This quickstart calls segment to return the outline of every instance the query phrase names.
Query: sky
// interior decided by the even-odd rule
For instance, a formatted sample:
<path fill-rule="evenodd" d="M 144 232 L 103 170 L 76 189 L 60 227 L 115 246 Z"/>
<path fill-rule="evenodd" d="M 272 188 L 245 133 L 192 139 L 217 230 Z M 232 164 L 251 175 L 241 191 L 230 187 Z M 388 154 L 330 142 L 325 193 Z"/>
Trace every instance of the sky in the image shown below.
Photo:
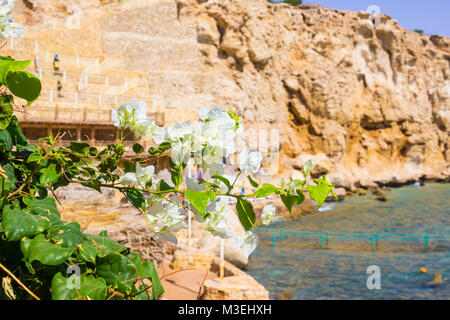
<path fill-rule="evenodd" d="M 436 34 L 450 37 L 450 0 L 304 0 L 303 4 L 317 4 L 336 9 L 354 11 L 366 11 L 369 6 L 374 5 L 378 6 L 383 14 L 387 14 L 397 21 L 403 27 L 411 30 L 418 29 L 422 30 L 427 34 Z M 282 2 L 282 0 L 273 0 L 273 2 Z"/>

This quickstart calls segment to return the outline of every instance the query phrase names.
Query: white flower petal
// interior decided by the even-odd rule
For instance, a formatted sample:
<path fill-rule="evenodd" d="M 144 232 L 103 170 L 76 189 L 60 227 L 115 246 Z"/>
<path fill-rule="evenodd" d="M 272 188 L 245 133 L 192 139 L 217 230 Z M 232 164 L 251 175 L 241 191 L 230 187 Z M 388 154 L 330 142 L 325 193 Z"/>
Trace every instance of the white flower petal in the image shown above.
<path fill-rule="evenodd" d="M 260 152 L 249 152 L 249 151 L 248 147 L 244 147 L 244 148 L 238 156 L 238 166 L 244 175 L 247 175 L 251 173 L 257 173 L 260 168 L 262 160 L 262 156 Z"/>
<path fill-rule="evenodd" d="M 240 248 L 247 257 L 256 249 L 258 241 L 258 238 L 256 234 L 250 231 L 247 231 L 244 236 L 239 237 L 235 238 L 233 242 L 233 246 Z"/>
<path fill-rule="evenodd" d="M 261 218 L 263 224 L 265 225 L 269 225 L 274 217 L 276 212 L 276 208 L 273 202 L 268 202 L 264 207 Z"/>
<path fill-rule="evenodd" d="M 138 162 L 136 165 L 136 174 L 137 182 L 142 185 L 144 186 L 148 184 L 154 177 L 155 168 L 152 165 L 142 168 Z"/>
<path fill-rule="evenodd" d="M 123 184 L 124 185 L 132 185 L 137 183 L 136 173 L 129 172 L 120 178 L 119 183 Z"/>

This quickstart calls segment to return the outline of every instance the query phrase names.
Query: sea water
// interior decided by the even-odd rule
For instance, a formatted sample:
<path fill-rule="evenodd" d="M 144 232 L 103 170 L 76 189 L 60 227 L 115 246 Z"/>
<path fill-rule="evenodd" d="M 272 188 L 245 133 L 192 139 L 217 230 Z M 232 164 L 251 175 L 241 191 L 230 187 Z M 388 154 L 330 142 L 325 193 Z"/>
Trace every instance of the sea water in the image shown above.
<path fill-rule="evenodd" d="M 386 202 L 377 201 L 370 193 L 364 196 L 350 197 L 341 203 L 326 204 L 321 211 L 316 214 L 303 216 L 295 220 L 282 222 L 266 227 L 271 232 L 259 233 L 260 241 L 259 246 L 251 256 L 249 265 L 246 271 L 269 290 L 271 298 L 275 298 L 278 293 L 289 293 L 293 299 L 450 299 L 450 237 L 448 242 L 434 243 L 430 241 L 428 250 L 424 248 L 422 239 L 397 244 L 387 241 L 379 241 L 379 250 L 372 250 L 370 241 L 343 241 L 330 238 L 328 247 L 320 247 L 318 238 L 302 239 L 289 236 L 281 243 L 278 238 L 273 248 L 272 230 L 278 235 L 280 229 L 319 231 L 410 234 L 433 234 L 450 235 L 450 184 L 428 184 L 424 186 L 413 185 L 391 190 Z M 380 289 L 368 289 L 367 281 L 371 273 L 367 273 L 367 268 L 372 265 L 378 266 L 380 271 Z M 436 286 L 429 285 L 437 271 L 443 276 L 444 284 Z M 419 270 L 426 267 L 426 273 Z"/>

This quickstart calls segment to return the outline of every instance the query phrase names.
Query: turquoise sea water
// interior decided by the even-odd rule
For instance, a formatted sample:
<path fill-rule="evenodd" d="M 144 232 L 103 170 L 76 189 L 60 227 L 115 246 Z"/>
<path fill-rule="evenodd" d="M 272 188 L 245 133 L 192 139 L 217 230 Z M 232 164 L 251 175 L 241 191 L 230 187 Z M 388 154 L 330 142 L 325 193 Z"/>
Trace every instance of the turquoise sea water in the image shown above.
<path fill-rule="evenodd" d="M 379 242 L 379 250 L 371 251 L 370 241 L 346 241 L 330 240 L 329 249 L 320 249 L 320 240 L 315 239 L 303 240 L 291 237 L 272 247 L 272 234 L 261 234 L 259 246 L 251 256 L 247 272 L 268 289 L 272 298 L 281 293 L 290 293 L 293 299 L 450 299 L 450 242 L 436 243 L 431 242 L 428 250 L 423 250 L 423 242 L 419 241 L 400 245 Z M 417 186 L 407 186 L 390 191 L 388 202 L 380 202 L 371 195 L 348 198 L 343 202 L 326 205 L 321 213 L 301 217 L 294 221 L 281 222 L 268 227 L 274 231 L 281 229 L 342 232 L 361 232 L 415 234 L 450 234 L 450 184 L 429 184 L 423 187 Z M 366 284 L 368 276 L 366 268 L 371 265 L 380 266 L 381 276 L 381 289 L 369 290 Z M 428 286 L 436 272 L 441 273 L 445 284 L 436 287 Z M 420 273 L 419 268 L 426 268 L 428 273 Z"/>

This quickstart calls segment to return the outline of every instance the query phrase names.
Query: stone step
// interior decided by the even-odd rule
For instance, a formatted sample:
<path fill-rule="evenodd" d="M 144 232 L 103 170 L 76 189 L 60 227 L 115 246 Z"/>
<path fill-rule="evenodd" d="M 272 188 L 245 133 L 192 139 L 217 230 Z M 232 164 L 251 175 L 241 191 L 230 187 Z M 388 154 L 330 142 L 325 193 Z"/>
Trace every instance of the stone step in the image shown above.
<path fill-rule="evenodd" d="M 231 277 L 226 277 L 222 279 L 218 278 L 206 280 L 204 284 L 204 292 L 201 298 L 203 300 L 269 300 L 269 291 L 249 276 L 233 276 Z"/>

